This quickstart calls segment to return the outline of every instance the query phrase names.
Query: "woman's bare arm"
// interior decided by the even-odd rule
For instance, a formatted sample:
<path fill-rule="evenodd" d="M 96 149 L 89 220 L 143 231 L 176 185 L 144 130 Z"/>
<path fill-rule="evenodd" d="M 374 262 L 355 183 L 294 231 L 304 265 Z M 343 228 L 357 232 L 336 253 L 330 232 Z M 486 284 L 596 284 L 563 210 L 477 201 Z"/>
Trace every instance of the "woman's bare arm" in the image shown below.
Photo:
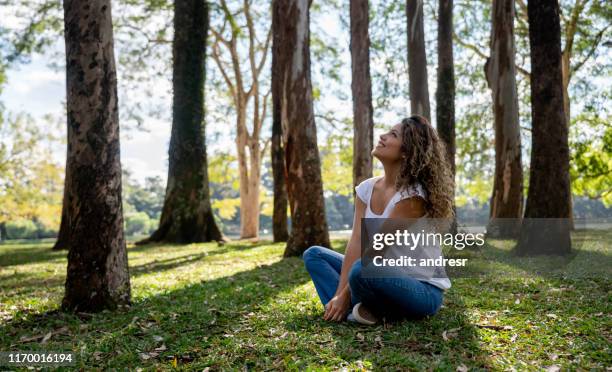
<path fill-rule="evenodd" d="M 329 320 L 341 321 L 350 305 L 350 291 L 348 283 L 348 275 L 353 263 L 361 256 L 361 220 L 364 216 L 365 210 L 365 203 L 355 195 L 355 209 L 352 233 L 347 246 L 339 280 L 339 284 L 335 295 L 327 305 L 325 310 L 324 319 Z"/>

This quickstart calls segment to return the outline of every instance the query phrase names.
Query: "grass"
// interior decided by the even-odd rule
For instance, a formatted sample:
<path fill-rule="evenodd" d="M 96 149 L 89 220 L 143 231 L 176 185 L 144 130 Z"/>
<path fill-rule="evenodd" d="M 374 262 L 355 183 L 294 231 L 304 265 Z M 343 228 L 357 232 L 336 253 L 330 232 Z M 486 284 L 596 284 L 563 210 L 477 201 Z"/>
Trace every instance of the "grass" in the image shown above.
<path fill-rule="evenodd" d="M 282 259 L 283 244 L 236 242 L 222 246 L 212 243 L 181 246 L 168 245 L 130 246 L 128 250 L 133 303 L 129 308 L 95 314 L 70 314 L 57 311 L 63 293 L 66 265 L 65 252 L 51 252 L 51 243 L 29 242 L 0 245 L 0 351 L 74 351 L 77 356 L 77 367 L 85 369 L 204 370 L 246 369 L 265 370 L 289 369 L 348 370 L 376 369 L 429 370 L 538 370 L 557 366 L 563 369 L 609 369 L 612 365 L 611 280 L 612 232 L 576 232 L 577 253 L 566 259 L 537 258 L 519 259 L 510 255 L 511 241 L 492 240 L 479 252 L 462 252 L 457 255 L 469 258 L 473 273 L 453 279 L 453 286 L 446 294 L 443 307 L 437 315 L 420 321 L 409 321 L 372 327 L 328 323 L 322 320 L 322 308 L 300 258 Z M 333 247 L 342 251 L 347 241 L 334 240 Z"/>

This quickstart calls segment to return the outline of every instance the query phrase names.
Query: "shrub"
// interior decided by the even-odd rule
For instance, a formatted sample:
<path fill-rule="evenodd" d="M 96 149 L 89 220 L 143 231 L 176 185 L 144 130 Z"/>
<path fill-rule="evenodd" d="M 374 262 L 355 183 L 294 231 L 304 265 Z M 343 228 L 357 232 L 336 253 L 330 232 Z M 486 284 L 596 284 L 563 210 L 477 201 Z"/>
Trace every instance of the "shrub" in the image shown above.
<path fill-rule="evenodd" d="M 8 239 L 37 239 L 37 231 L 38 229 L 36 225 L 33 221 L 29 220 L 22 219 L 22 220 L 11 221 L 6 223 L 6 227 L 7 235 Z"/>

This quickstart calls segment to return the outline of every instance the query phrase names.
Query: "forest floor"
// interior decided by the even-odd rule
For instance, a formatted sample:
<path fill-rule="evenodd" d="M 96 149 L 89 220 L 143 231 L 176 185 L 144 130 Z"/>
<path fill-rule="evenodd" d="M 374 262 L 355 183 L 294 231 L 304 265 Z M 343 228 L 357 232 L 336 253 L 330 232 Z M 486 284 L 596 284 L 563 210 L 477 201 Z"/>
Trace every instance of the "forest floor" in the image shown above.
<path fill-rule="evenodd" d="M 454 278 L 438 314 L 420 321 L 407 321 L 370 327 L 347 323 L 328 323 L 322 319 L 322 306 L 300 258 L 282 259 L 284 244 L 233 242 L 220 247 L 215 243 L 180 246 L 168 245 L 128 246 L 133 305 L 113 312 L 74 315 L 57 311 L 62 298 L 66 267 L 66 253 L 50 251 L 51 243 L 27 242 L 0 245 L 0 351 L 71 351 L 76 353 L 76 366 L 85 369 L 201 370 L 250 369 L 258 370 L 297 369 L 347 369 L 458 370 L 481 369 L 498 370 L 587 369 L 610 370 L 612 366 L 612 289 L 610 272 L 612 260 L 612 232 L 589 230 L 574 233 L 575 254 L 570 257 L 521 259 L 511 255 L 512 241 L 492 240 L 480 251 L 463 252 L 454 255 L 469 258 L 471 274 Z M 342 251 L 347 241 L 334 240 L 333 247 Z"/>

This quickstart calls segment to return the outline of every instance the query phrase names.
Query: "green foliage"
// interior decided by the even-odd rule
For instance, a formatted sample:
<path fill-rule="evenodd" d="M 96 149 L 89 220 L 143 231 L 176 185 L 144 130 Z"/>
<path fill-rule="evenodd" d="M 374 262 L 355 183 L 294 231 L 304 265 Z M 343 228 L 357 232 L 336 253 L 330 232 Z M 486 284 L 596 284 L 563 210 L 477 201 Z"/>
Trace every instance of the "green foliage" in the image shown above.
<path fill-rule="evenodd" d="M 231 221 L 237 221 L 240 203 L 239 190 L 239 175 L 236 162 L 236 157 L 228 152 L 216 152 L 208 157 L 208 173 L 211 190 L 211 197 L 212 207 L 217 219 L 222 221 L 226 224 Z"/>
<path fill-rule="evenodd" d="M 58 1 L 50 0 L 35 1 L 31 0 L 7 0 L 1 5 L 13 11 L 15 16 L 19 19 L 21 26 L 16 29 L 6 29 L 6 36 L 8 40 L 6 60 L 7 64 L 30 62 L 29 61 L 33 53 L 44 53 L 48 48 L 56 43 L 58 38 L 63 36 L 63 16 L 62 3 Z"/>
<path fill-rule="evenodd" d="M 572 155 L 570 171 L 572 190 L 574 194 L 585 196 L 592 199 L 601 199 L 606 206 L 612 205 L 612 125 L 610 125 L 609 117 L 601 117 L 597 114 L 589 115 L 580 115 L 576 120 L 583 123 L 582 127 L 587 129 L 582 133 L 574 133 L 572 147 Z M 576 130 L 577 124 L 572 129 Z"/>
<path fill-rule="evenodd" d="M 36 239 L 37 226 L 34 222 L 30 220 L 21 219 L 19 220 L 11 221 L 6 223 L 6 230 L 8 239 Z"/>
<path fill-rule="evenodd" d="M 323 184 L 326 191 L 332 194 L 342 195 L 352 197 L 353 193 L 352 184 L 353 144 L 351 123 L 347 121 L 340 123 L 340 133 L 333 133 L 327 136 L 325 144 L 319 146 L 319 150 L 321 155 L 321 168 Z"/>
<path fill-rule="evenodd" d="M 458 193 L 456 195 L 456 207 L 472 207 L 484 204 L 488 201 L 491 196 L 492 182 L 491 178 L 485 178 L 479 175 L 475 175 L 474 177 L 463 179 L 458 179 L 458 182 L 464 186 L 458 189 Z"/>
<path fill-rule="evenodd" d="M 157 220 L 160 218 L 165 194 L 165 185 L 159 176 L 145 178 L 145 182 L 143 186 L 139 183 L 131 178 L 130 170 L 124 169 L 123 174 L 123 192 L 124 208 L 128 211 L 133 211 L 145 213 L 150 219 Z"/>
<path fill-rule="evenodd" d="M 125 228 L 125 234 L 128 236 L 133 236 L 146 235 L 153 231 L 156 226 L 156 221 L 150 218 L 147 213 L 141 212 L 137 212 L 135 213 L 130 213 L 126 214 L 124 218 Z"/>
<path fill-rule="evenodd" d="M 122 191 L 124 218 L 124 227 L 126 236 L 139 236 L 146 235 L 153 232 L 157 228 L 163 205 L 165 193 L 165 186 L 161 177 L 146 177 L 143 185 L 133 179 L 130 171 L 123 168 L 122 187 Z"/>
<path fill-rule="evenodd" d="M 21 114 L 14 116 L 10 116 L 0 122 L 0 207 L 0 223 L 20 219 L 36 219 L 45 226 L 49 228 L 58 227 L 63 193 L 63 168 L 53 160 L 53 154 L 61 143 L 56 131 L 59 124 L 49 119 L 37 124 L 31 117 Z"/>

